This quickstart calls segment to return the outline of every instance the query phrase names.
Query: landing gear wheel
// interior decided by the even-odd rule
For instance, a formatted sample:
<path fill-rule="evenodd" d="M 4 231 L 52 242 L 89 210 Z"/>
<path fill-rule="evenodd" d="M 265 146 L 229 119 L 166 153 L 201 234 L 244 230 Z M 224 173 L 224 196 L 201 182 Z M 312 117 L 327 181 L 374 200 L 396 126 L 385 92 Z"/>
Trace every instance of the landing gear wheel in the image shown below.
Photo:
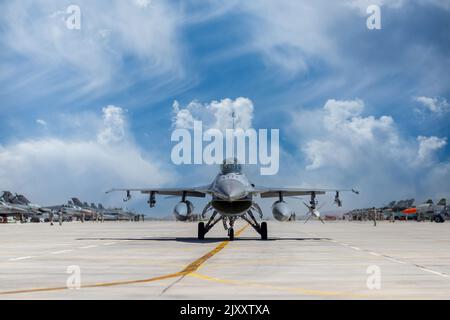
<path fill-rule="evenodd" d="M 234 229 L 232 228 L 231 227 L 228 231 L 229 240 L 232 241 L 234 240 Z"/>
<path fill-rule="evenodd" d="M 261 239 L 263 240 L 267 240 L 268 238 L 267 224 L 266 222 L 262 222 L 261 225 L 261 233 L 260 231 Z"/>
<path fill-rule="evenodd" d="M 204 222 L 200 222 L 198 225 L 198 239 L 200 240 L 204 240 L 205 234 L 205 227 Z"/>

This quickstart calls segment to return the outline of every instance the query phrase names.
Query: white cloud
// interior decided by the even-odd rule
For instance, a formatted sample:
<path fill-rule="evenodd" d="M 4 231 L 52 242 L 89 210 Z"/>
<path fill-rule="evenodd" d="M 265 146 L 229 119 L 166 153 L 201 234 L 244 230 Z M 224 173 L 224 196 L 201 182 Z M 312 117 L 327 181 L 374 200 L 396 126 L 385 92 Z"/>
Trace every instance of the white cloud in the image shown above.
<path fill-rule="evenodd" d="M 59 0 L 44 0 L 37 3 L 31 1 L 2 3 L 2 13 L 0 20 L 3 30 L 1 40 L 2 50 L 8 49 L 25 59 L 21 66 L 27 70 L 16 73 L 16 85 L 24 81 L 49 78 L 56 79 L 64 78 L 64 84 L 57 82 L 58 86 L 65 85 L 84 92 L 102 88 L 107 85 L 124 86 L 133 81 L 133 77 L 127 78 L 126 74 L 132 74 L 131 69 L 126 73 L 121 72 L 126 59 L 133 59 L 140 62 L 139 68 L 149 77 L 156 77 L 162 74 L 173 78 L 180 74 L 181 66 L 180 48 L 177 35 L 177 30 L 180 19 L 169 3 L 162 1 L 151 3 L 147 0 L 131 1 L 116 0 L 112 1 L 89 1 L 83 0 L 76 2 L 81 10 L 81 30 L 68 30 L 65 21 L 69 15 L 65 12 L 66 6 Z M 116 78 L 120 78 L 120 81 L 112 82 Z M 129 63 L 126 68 L 132 68 Z"/>
<path fill-rule="evenodd" d="M 192 128 L 193 124 L 193 121 L 202 121 L 205 128 L 215 128 L 220 130 L 224 130 L 228 128 L 233 128 L 233 120 L 234 122 L 235 128 L 247 129 L 252 127 L 252 123 L 254 107 L 252 101 L 247 98 L 240 97 L 234 100 L 228 98 L 204 104 L 194 101 L 190 103 L 184 108 L 180 108 L 179 102 L 175 101 L 173 105 L 173 110 L 174 116 L 172 120 L 173 126 L 177 128 Z"/>
<path fill-rule="evenodd" d="M 135 4 L 139 7 L 144 8 L 148 7 L 151 3 L 151 0 L 134 0 Z"/>
<path fill-rule="evenodd" d="M 388 116 L 384 116 L 377 118 L 371 116 L 365 117 L 361 115 L 364 109 L 364 102 L 361 100 L 342 101 L 331 99 L 326 102 L 322 110 L 318 111 L 320 113 L 318 121 L 323 123 L 314 123 L 317 127 L 325 129 L 321 135 L 325 136 L 320 139 L 313 139 L 305 143 L 302 149 L 310 163 L 305 167 L 308 169 L 315 169 L 329 165 L 338 166 L 342 168 L 346 168 L 352 165 L 357 154 L 364 155 L 371 155 L 374 160 L 384 155 L 389 156 L 396 152 L 401 152 L 402 146 L 392 118 Z M 313 131 L 318 133 L 317 129 Z"/>
<path fill-rule="evenodd" d="M 125 134 L 125 123 L 124 112 L 122 108 L 110 105 L 103 109 L 103 126 L 97 136 L 99 143 L 106 144 L 111 143 L 115 143 L 123 141 Z"/>
<path fill-rule="evenodd" d="M 41 119 L 36 119 L 36 123 L 44 127 L 47 127 L 47 122 L 45 120 Z"/>
<path fill-rule="evenodd" d="M 437 97 L 418 96 L 418 97 L 413 98 L 429 111 L 433 113 L 441 114 L 446 112 L 450 110 L 450 105 L 446 99 L 445 98 Z"/>
<path fill-rule="evenodd" d="M 260 53 L 268 65 L 274 66 L 288 76 L 300 73 L 308 73 L 311 67 L 319 62 L 338 69 L 348 68 L 354 70 L 355 64 L 367 62 L 351 61 L 349 57 L 353 58 L 347 47 L 342 46 L 348 44 L 349 31 L 356 37 L 360 36 L 359 31 L 367 25 L 365 19 L 368 15 L 366 11 L 369 5 L 378 5 L 382 7 L 382 18 L 385 10 L 397 10 L 400 15 L 400 10 L 409 5 L 437 6 L 446 9 L 450 8 L 449 1 L 442 2 L 437 0 L 346 0 L 340 1 L 318 0 L 312 4 L 307 0 L 281 0 L 277 1 L 267 0 L 260 1 L 246 1 L 238 3 L 236 10 L 244 12 L 250 16 L 245 20 L 243 52 L 255 51 Z M 418 44 L 411 42 L 409 51 L 413 50 Z M 353 30 L 349 29 L 349 22 L 352 22 Z M 432 63 L 435 59 L 431 58 L 426 60 Z M 419 47 L 422 51 L 431 49 Z"/>
<path fill-rule="evenodd" d="M 32 139 L 6 145 L 0 145 L 0 189 L 7 189 L 25 194 L 35 201 L 47 204 L 51 202 L 66 202 L 70 197 L 75 196 L 92 201 L 102 201 L 120 203 L 121 197 L 117 195 L 113 196 L 105 196 L 103 192 L 112 187 L 134 187 L 156 186 L 164 184 L 170 181 L 174 178 L 172 173 L 158 160 L 158 154 L 146 154 L 135 145 L 131 139 L 127 139 L 126 121 L 122 108 L 109 106 L 103 109 L 103 117 L 97 133 L 87 137 L 80 133 L 80 137 L 64 138 L 52 137 Z M 87 122 L 77 130 L 92 132 L 91 123 Z"/>
<path fill-rule="evenodd" d="M 173 127 L 177 128 L 181 128 L 192 129 L 194 125 L 195 120 L 191 113 L 190 109 L 189 111 L 189 106 L 193 104 L 191 103 L 187 108 L 183 109 L 180 109 L 180 105 L 179 105 L 178 101 L 174 101 L 172 108 L 173 108 L 173 112 L 172 123 Z"/>
<path fill-rule="evenodd" d="M 248 21 L 250 34 L 249 45 L 251 49 L 261 52 L 268 64 L 274 65 L 287 74 L 294 74 L 307 71 L 309 67 L 307 61 L 311 58 L 318 58 L 328 61 L 334 60 L 336 47 L 331 33 L 332 27 L 342 15 L 342 6 L 336 2 L 324 1 L 315 1 L 313 6 L 307 1 L 266 1 L 247 1 L 242 3 L 242 9 L 252 17 Z"/>
<path fill-rule="evenodd" d="M 419 136 L 417 139 L 419 143 L 418 155 L 418 159 L 420 163 L 430 163 L 436 151 L 444 147 L 447 143 L 447 139 L 445 138 L 439 138 L 434 136 L 430 137 Z"/>
<path fill-rule="evenodd" d="M 396 8 L 402 8 L 406 1 L 404 0 L 350 0 L 346 3 L 351 7 L 359 9 L 362 15 L 366 15 L 366 9 L 371 5 L 376 5 L 381 7 Z"/>
<path fill-rule="evenodd" d="M 364 102 L 358 99 L 345 101 L 331 99 L 326 102 L 323 108 L 310 111 L 303 111 L 293 114 L 292 130 L 304 160 L 304 168 L 300 169 L 292 168 L 297 173 L 299 181 L 304 181 L 308 185 L 339 187 L 359 187 L 363 193 L 353 200 L 364 205 L 382 205 L 382 201 L 404 197 L 415 197 L 419 198 L 424 195 L 433 197 L 437 194 L 446 193 L 450 196 L 450 185 L 433 185 L 428 178 L 428 174 L 432 172 L 435 177 L 439 171 L 446 173 L 446 178 L 450 180 L 448 160 L 440 161 L 436 153 L 448 143 L 446 138 L 420 136 L 415 139 L 409 139 L 402 136 L 395 121 L 392 117 L 385 115 L 378 117 L 364 115 Z M 439 180 L 445 180 L 442 176 Z"/>

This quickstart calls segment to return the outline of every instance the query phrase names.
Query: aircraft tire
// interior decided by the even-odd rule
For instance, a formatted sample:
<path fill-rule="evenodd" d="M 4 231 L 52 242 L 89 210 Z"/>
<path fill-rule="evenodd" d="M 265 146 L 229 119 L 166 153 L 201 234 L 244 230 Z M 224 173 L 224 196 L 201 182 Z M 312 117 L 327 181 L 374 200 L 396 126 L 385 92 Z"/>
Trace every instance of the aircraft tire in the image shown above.
<path fill-rule="evenodd" d="M 267 240 L 268 238 L 268 233 L 267 224 L 266 222 L 262 222 L 261 225 L 261 239 L 263 240 Z"/>
<path fill-rule="evenodd" d="M 234 240 L 234 230 L 235 229 L 231 228 L 228 230 L 229 240 L 232 241 Z"/>
<path fill-rule="evenodd" d="M 199 222 L 198 227 L 198 239 L 200 240 L 204 240 L 205 234 L 205 227 L 204 222 Z"/>

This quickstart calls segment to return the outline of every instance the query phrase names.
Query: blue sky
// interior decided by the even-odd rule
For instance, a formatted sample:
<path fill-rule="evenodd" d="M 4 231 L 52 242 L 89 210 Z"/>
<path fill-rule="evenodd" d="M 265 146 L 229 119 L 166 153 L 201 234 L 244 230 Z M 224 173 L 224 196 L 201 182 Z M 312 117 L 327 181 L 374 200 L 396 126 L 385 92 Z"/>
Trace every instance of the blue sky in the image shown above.
<path fill-rule="evenodd" d="M 206 108 L 211 102 L 246 97 L 253 103 L 253 128 L 279 128 L 281 145 L 280 173 L 273 177 L 253 175 L 254 180 L 264 185 L 317 186 L 331 187 L 354 186 L 362 189 L 361 197 L 345 197 L 345 207 L 381 205 L 395 199 L 415 197 L 419 200 L 450 196 L 449 128 L 450 72 L 450 2 L 427 0 L 367 1 L 361 0 L 331 1 L 267 1 L 237 2 L 206 1 L 201 5 L 194 1 L 68 1 L 43 0 L 39 1 L 1 2 L 0 8 L 0 188 L 25 193 L 37 203 L 63 202 L 75 194 L 90 201 L 120 204 L 120 196 L 106 196 L 101 192 L 113 186 L 193 185 L 208 183 L 216 169 L 199 166 L 174 166 L 170 160 L 173 105 L 175 99 L 185 109 L 195 100 Z M 82 22 L 80 30 L 68 30 L 65 25 L 66 9 L 71 4 L 80 5 Z M 368 4 L 380 4 L 382 30 L 369 30 L 366 26 Z M 157 213 L 164 214 L 172 204 L 165 200 Z M 130 205 L 140 209 L 145 201 L 140 198 Z"/>

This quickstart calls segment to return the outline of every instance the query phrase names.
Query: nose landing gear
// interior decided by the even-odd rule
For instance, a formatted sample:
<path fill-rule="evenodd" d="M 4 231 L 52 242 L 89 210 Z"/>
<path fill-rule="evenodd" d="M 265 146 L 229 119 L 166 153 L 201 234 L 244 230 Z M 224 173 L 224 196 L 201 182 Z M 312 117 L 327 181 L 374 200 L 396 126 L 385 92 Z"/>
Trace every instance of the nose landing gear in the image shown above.
<path fill-rule="evenodd" d="M 229 240 L 232 241 L 234 240 L 234 230 L 232 227 L 228 229 L 228 232 Z"/>
<path fill-rule="evenodd" d="M 204 237 L 206 233 L 205 231 L 205 227 L 204 222 L 199 222 L 198 227 L 198 239 L 200 240 L 204 240 Z"/>
<path fill-rule="evenodd" d="M 227 231 L 228 231 L 228 236 L 230 241 L 233 241 L 234 239 L 234 223 L 236 219 L 235 217 L 228 217 L 230 218 L 224 217 L 223 220 L 224 229 Z M 229 226 L 228 228 L 227 221 L 228 219 L 229 221 Z"/>

